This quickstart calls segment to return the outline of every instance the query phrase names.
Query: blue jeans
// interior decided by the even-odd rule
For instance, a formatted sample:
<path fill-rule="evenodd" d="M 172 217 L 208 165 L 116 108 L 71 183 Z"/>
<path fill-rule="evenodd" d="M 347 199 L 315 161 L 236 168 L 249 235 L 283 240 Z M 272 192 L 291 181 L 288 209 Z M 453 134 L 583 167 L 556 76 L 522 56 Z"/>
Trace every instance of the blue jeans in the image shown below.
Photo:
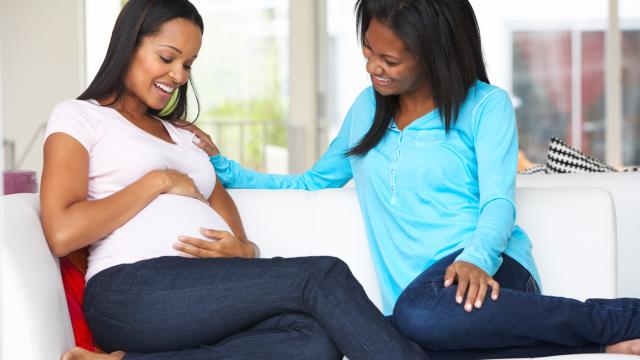
<path fill-rule="evenodd" d="M 365 359 L 427 359 L 421 348 L 404 337 L 386 320 L 367 296 L 344 262 L 332 257 L 322 257 L 259 259 L 195 259 L 179 257 L 162 257 L 118 266 L 101 271 L 88 281 L 85 291 L 84 308 L 90 328 L 98 345 L 106 351 L 124 350 L 127 354 L 124 359 L 181 359 L 185 360 L 238 359 L 338 359 L 344 354 L 352 360 Z"/>
<path fill-rule="evenodd" d="M 446 269 L 455 259 L 460 251 L 442 259 L 420 275 L 404 290 L 395 306 L 392 321 L 399 331 L 426 349 L 432 358 L 471 359 L 479 358 L 530 357 L 583 353 L 602 352 L 606 345 L 640 337 L 640 299 L 592 299 L 582 302 L 572 299 L 541 295 L 537 284 L 529 272 L 515 260 L 503 254 L 503 264 L 493 278 L 501 285 L 499 300 L 493 302 L 488 295 L 481 309 L 475 309 L 470 313 L 465 312 L 462 305 L 455 303 L 456 286 L 444 288 L 444 276 Z"/>

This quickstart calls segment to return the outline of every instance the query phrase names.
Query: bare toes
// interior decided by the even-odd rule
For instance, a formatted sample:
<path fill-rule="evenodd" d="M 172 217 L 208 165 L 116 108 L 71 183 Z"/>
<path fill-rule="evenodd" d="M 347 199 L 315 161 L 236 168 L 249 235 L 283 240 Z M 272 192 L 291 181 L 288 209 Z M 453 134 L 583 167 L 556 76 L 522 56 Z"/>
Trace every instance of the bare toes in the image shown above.
<path fill-rule="evenodd" d="M 120 360 L 124 357 L 125 353 L 120 351 L 109 354 L 100 354 L 88 351 L 84 349 L 78 347 L 74 347 L 67 352 L 63 355 L 61 360 Z"/>
<path fill-rule="evenodd" d="M 640 339 L 629 340 L 620 342 L 606 347 L 606 353 L 619 354 L 640 355 Z"/>

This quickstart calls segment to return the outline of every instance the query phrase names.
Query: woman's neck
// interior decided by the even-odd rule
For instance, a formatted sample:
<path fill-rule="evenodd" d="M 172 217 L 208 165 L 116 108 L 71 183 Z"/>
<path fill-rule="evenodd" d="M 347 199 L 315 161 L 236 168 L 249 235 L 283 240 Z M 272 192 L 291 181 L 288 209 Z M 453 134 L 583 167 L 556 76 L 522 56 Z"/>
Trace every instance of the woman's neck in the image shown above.
<path fill-rule="evenodd" d="M 113 104 L 110 106 L 131 120 L 134 120 L 147 118 L 148 106 L 142 101 L 136 97 L 130 95 L 130 94 L 124 93 L 117 101 L 115 95 L 112 95 L 105 99 L 99 102 L 102 104 Z"/>
<path fill-rule="evenodd" d="M 401 130 L 403 129 L 415 120 L 432 111 L 435 107 L 433 97 L 431 91 L 428 89 L 425 89 L 399 95 L 399 108 L 395 116 L 396 126 Z"/>

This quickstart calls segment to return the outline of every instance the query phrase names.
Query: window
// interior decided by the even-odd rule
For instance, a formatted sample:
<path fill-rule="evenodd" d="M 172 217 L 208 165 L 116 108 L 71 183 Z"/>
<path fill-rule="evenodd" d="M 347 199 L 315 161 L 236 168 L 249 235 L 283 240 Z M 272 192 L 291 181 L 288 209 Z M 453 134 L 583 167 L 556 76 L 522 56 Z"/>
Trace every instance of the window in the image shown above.
<path fill-rule="evenodd" d="M 492 83 L 505 89 L 512 95 L 518 121 L 521 148 L 534 162 L 545 163 L 549 139 L 554 136 L 559 137 L 597 158 L 608 161 L 614 165 L 640 165 L 640 66 L 640 0 L 470 0 L 478 18 L 489 76 Z M 353 7 L 355 1 L 327 0 L 327 12 L 329 79 L 328 96 L 332 125 L 329 130 L 335 132 L 356 95 L 369 84 L 356 35 Z M 608 45 L 608 30 L 612 27 L 608 8 L 616 3 L 619 7 L 619 23 L 621 67 L 617 68 L 608 60 L 616 50 Z M 620 70 L 621 94 L 608 99 L 610 88 L 609 75 Z M 609 120 L 617 97 L 620 103 L 620 130 Z"/>
<path fill-rule="evenodd" d="M 608 43 L 608 32 L 611 27 L 609 8 L 616 0 L 563 1 L 543 0 L 539 1 L 471 0 L 476 12 L 481 30 L 485 55 L 491 81 L 510 91 L 516 107 L 521 149 L 534 161 L 544 164 L 549 138 L 555 136 L 591 155 L 615 165 L 631 165 L 640 163 L 637 140 L 639 135 L 638 109 L 640 98 L 634 91 L 638 86 L 637 68 L 638 58 L 638 35 L 640 15 L 640 3 L 632 0 L 620 2 L 619 28 L 622 47 L 622 66 L 618 69 L 609 59 L 617 50 Z M 622 70 L 622 116 L 620 128 L 608 118 L 615 116 L 611 108 L 617 106 L 615 101 L 609 102 L 616 89 L 612 89 L 608 78 Z"/>
<path fill-rule="evenodd" d="M 289 18 L 287 0 L 192 0 L 203 18 L 205 29 L 202 48 L 192 72 L 200 99 L 201 113 L 197 124 L 212 136 L 214 140 L 227 156 L 240 162 L 246 167 L 273 172 L 287 172 L 286 141 L 286 120 L 288 116 L 288 78 L 289 74 L 288 45 Z"/>
<path fill-rule="evenodd" d="M 619 10 L 620 18 L 620 25 L 622 30 L 622 37 L 621 41 L 622 45 L 621 79 L 622 85 L 622 156 L 625 165 L 635 165 L 640 164 L 640 43 L 640 2 L 637 0 L 620 0 L 620 6 Z"/>
<path fill-rule="evenodd" d="M 513 93 L 518 99 L 517 117 L 519 122 L 520 145 L 534 162 L 545 162 L 547 143 L 551 137 L 560 137 L 583 151 L 601 159 L 605 158 L 604 136 L 605 124 L 604 31 L 559 30 L 557 31 L 513 31 Z"/>

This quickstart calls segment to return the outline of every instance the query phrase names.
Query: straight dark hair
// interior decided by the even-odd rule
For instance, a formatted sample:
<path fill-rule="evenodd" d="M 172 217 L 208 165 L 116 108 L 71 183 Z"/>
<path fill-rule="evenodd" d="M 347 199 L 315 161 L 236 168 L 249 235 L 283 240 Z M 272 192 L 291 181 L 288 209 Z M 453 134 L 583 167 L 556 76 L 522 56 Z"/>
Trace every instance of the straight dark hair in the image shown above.
<path fill-rule="evenodd" d="M 103 99 L 115 94 L 115 100 L 106 106 L 112 105 L 122 98 L 125 92 L 124 79 L 132 61 L 133 55 L 144 37 L 157 34 L 164 23 L 177 18 L 183 18 L 191 21 L 204 31 L 204 27 L 202 19 L 196 8 L 187 0 L 129 0 L 122 9 L 116 21 L 105 58 L 97 74 L 89 86 L 77 99 L 82 100 L 97 99 Z M 192 86 L 199 111 L 199 100 L 192 81 L 189 75 L 189 81 L 174 91 L 178 91 L 177 99 L 169 101 L 171 108 L 166 110 L 149 108 L 148 114 L 170 121 L 179 120 L 185 120 L 187 115 L 187 93 L 188 83 Z"/>
<path fill-rule="evenodd" d="M 365 46 L 365 36 L 372 19 L 384 24 L 399 38 L 403 41 L 409 52 L 418 58 L 425 71 L 435 105 L 444 121 L 445 131 L 449 131 L 457 116 L 469 90 L 478 79 L 489 84 L 484 62 L 479 29 L 473 9 L 468 0 L 357 0 L 355 7 L 357 29 L 361 45 Z M 359 142 L 347 152 L 347 156 L 362 156 L 377 145 L 386 135 L 389 124 L 399 108 L 398 95 L 384 96 L 375 90 L 376 110 L 372 126 Z"/>

